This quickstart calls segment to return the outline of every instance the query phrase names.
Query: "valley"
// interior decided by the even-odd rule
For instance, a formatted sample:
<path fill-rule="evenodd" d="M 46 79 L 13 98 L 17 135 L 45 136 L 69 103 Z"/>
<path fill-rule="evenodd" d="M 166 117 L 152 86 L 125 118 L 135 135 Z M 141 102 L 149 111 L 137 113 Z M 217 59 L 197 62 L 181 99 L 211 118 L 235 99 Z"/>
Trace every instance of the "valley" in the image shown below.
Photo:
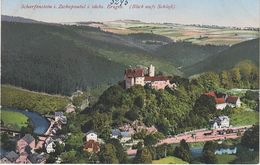
<path fill-rule="evenodd" d="M 170 23 L 147 23 L 136 20 L 124 20 L 96 22 L 47 23 L 19 17 L 4 16 L 2 20 L 1 85 L 1 114 L 4 118 L 1 122 L 1 145 L 5 152 L 3 157 L 1 148 L 1 162 L 22 163 L 108 163 L 118 163 L 122 164 L 139 163 L 190 163 L 194 164 L 205 163 L 209 164 L 226 163 L 254 163 L 259 162 L 259 148 L 257 147 L 259 134 L 259 28 L 243 28 L 200 25 L 185 25 Z M 15 155 L 16 159 L 9 159 L 10 155 Z M 30 159 L 33 155 L 40 159 Z"/>

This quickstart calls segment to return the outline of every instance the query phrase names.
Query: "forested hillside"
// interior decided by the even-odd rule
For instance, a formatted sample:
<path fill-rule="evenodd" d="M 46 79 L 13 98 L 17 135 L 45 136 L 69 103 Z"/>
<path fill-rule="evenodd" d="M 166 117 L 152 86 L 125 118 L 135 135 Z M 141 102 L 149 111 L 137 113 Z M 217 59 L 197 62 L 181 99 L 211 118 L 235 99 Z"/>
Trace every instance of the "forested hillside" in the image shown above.
<path fill-rule="evenodd" d="M 67 105 L 71 102 L 68 97 L 61 96 L 57 95 L 51 95 L 44 93 L 40 93 L 27 90 L 20 88 L 15 87 L 11 86 L 3 85 L 1 87 L 1 105 L 5 107 L 9 107 L 16 108 L 38 112 L 38 113 L 43 114 L 51 113 L 55 111 L 63 111 Z"/>
<path fill-rule="evenodd" d="M 191 75 L 201 73 L 207 71 L 215 71 L 219 72 L 223 70 L 230 69 L 240 62 L 245 60 L 249 60 L 251 61 L 258 66 L 259 66 L 259 38 L 253 40 L 247 41 L 231 46 L 230 48 L 223 51 L 213 56 L 209 57 L 202 61 L 190 66 L 183 69 L 183 72 L 187 73 L 185 74 L 187 75 Z"/>
<path fill-rule="evenodd" d="M 103 32 L 96 28 L 88 27 L 67 26 L 42 24 L 18 23 L 2 22 L 2 83 L 6 84 L 10 84 L 23 87 L 32 90 L 50 93 L 59 93 L 69 95 L 77 89 L 84 89 L 101 84 L 110 84 L 115 83 L 123 78 L 124 69 L 129 65 L 149 65 L 152 63 L 157 66 L 157 69 L 164 71 L 169 74 L 181 74 L 172 64 L 162 59 L 150 56 L 148 52 L 135 46 L 134 42 L 127 36 L 121 36 Z"/>
<path fill-rule="evenodd" d="M 209 119 L 213 118 L 211 116 L 229 115 L 235 111 L 229 110 L 218 111 L 216 108 L 216 103 L 214 98 L 203 95 L 202 94 L 209 91 L 217 91 L 230 88 L 258 88 L 259 85 L 258 81 L 259 75 L 255 65 L 247 61 L 246 61 L 229 70 L 224 71 L 220 74 L 212 72 L 207 72 L 197 77 L 190 80 L 186 78 L 182 78 L 177 76 L 173 77 L 171 81 L 177 84 L 177 89 L 175 90 L 168 88 L 164 90 L 157 90 L 145 87 L 139 86 L 138 85 L 128 89 L 124 89 L 121 85 L 115 85 L 110 87 L 100 96 L 98 101 L 95 105 L 91 107 L 91 110 L 87 109 L 86 113 L 93 117 L 84 125 L 84 131 L 94 129 L 104 138 L 109 137 L 111 129 L 124 124 L 125 123 L 131 123 L 136 120 L 142 121 L 145 125 L 150 126 L 155 125 L 158 129 L 158 130 L 166 135 L 181 132 L 185 130 L 193 130 L 196 128 L 207 128 Z"/>
<path fill-rule="evenodd" d="M 171 75 L 188 76 L 210 70 L 219 71 L 231 68 L 243 60 L 248 59 L 255 62 L 258 61 L 258 46 L 259 40 L 254 40 L 235 45 L 231 47 L 207 45 L 202 46 L 183 42 L 173 42 L 170 38 L 150 33 L 149 34 L 143 33 L 121 35 L 103 31 L 98 28 L 83 26 L 73 26 L 53 24 L 24 23 L 10 22 L 2 21 L 2 84 L 9 84 L 25 88 L 31 90 L 49 93 L 71 95 L 71 93 L 78 89 L 82 90 L 103 84 L 108 85 L 114 84 L 123 79 L 124 70 L 126 67 L 139 65 L 148 66 L 152 64 L 156 67 L 156 71 L 164 74 Z"/>
<path fill-rule="evenodd" d="M 175 43 L 171 43 L 164 45 L 157 49 L 154 53 L 157 57 L 158 56 L 165 58 L 175 64 L 175 66 L 182 68 L 183 67 L 187 67 L 197 63 L 204 60 L 204 59 L 209 58 L 222 51 L 228 48 L 228 46 L 224 46 L 206 45 L 199 45 L 193 44 L 189 42 L 177 42 Z"/>

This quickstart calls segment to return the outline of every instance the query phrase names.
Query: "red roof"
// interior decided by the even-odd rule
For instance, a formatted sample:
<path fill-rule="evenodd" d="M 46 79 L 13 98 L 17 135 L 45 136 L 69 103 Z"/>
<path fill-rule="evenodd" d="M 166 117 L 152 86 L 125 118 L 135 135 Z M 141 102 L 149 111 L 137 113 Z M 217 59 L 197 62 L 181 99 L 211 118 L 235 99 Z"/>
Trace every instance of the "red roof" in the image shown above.
<path fill-rule="evenodd" d="M 151 82 L 156 81 L 165 81 L 169 80 L 169 77 L 163 76 L 158 76 L 152 77 L 146 76 L 144 80 L 145 81 L 153 81 Z"/>
<path fill-rule="evenodd" d="M 227 101 L 229 103 L 234 103 L 234 105 L 237 101 L 239 97 L 233 96 L 228 96 Z"/>
<path fill-rule="evenodd" d="M 100 148 L 99 145 L 99 143 L 94 141 L 95 140 L 91 140 L 87 141 L 84 145 L 84 147 L 85 149 L 92 148 L 93 152 L 98 152 Z"/>
<path fill-rule="evenodd" d="M 225 99 L 223 98 L 215 98 L 216 103 L 219 104 L 225 103 Z"/>
<path fill-rule="evenodd" d="M 205 95 L 215 97 L 216 98 L 217 97 L 215 92 L 213 91 L 209 91 L 211 92 L 205 93 Z"/>
<path fill-rule="evenodd" d="M 126 69 L 125 71 L 125 75 L 128 77 L 143 77 L 144 75 L 144 69 Z"/>

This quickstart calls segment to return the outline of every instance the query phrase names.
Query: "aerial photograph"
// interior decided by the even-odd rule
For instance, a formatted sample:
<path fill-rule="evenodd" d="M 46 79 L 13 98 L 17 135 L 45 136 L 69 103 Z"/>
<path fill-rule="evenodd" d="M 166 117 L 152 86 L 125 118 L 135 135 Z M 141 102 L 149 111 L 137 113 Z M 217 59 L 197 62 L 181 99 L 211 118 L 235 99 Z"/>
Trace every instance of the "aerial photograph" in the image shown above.
<path fill-rule="evenodd" d="M 260 0 L 254 0 L 1 0 L 1 54 L 0 149 L 0 164 L 259 164 L 259 74 Z"/>

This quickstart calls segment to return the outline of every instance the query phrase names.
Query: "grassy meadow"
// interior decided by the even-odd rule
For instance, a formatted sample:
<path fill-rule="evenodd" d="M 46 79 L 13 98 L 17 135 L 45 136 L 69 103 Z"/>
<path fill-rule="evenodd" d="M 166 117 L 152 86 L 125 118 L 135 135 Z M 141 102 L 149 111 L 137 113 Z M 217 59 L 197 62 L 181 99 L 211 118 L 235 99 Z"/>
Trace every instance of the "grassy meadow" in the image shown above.
<path fill-rule="evenodd" d="M 157 160 L 153 160 L 152 163 L 155 164 L 188 164 L 188 163 L 178 158 L 171 156 Z"/>
<path fill-rule="evenodd" d="M 233 126 L 251 125 L 256 124 L 258 121 L 259 123 L 259 112 L 253 111 L 248 111 L 238 110 L 233 113 L 235 114 L 231 114 L 230 119 L 231 117 L 230 122 L 232 123 L 229 123 Z"/>
<path fill-rule="evenodd" d="M 25 115 L 21 113 L 17 112 L 9 111 L 2 109 L 0 111 L 1 121 L 3 121 L 5 127 L 16 130 L 20 130 L 22 126 L 23 127 L 27 127 L 28 124 L 27 123 L 28 117 Z"/>
<path fill-rule="evenodd" d="M 236 155 L 216 155 L 218 162 L 218 164 L 229 164 L 237 158 Z"/>

